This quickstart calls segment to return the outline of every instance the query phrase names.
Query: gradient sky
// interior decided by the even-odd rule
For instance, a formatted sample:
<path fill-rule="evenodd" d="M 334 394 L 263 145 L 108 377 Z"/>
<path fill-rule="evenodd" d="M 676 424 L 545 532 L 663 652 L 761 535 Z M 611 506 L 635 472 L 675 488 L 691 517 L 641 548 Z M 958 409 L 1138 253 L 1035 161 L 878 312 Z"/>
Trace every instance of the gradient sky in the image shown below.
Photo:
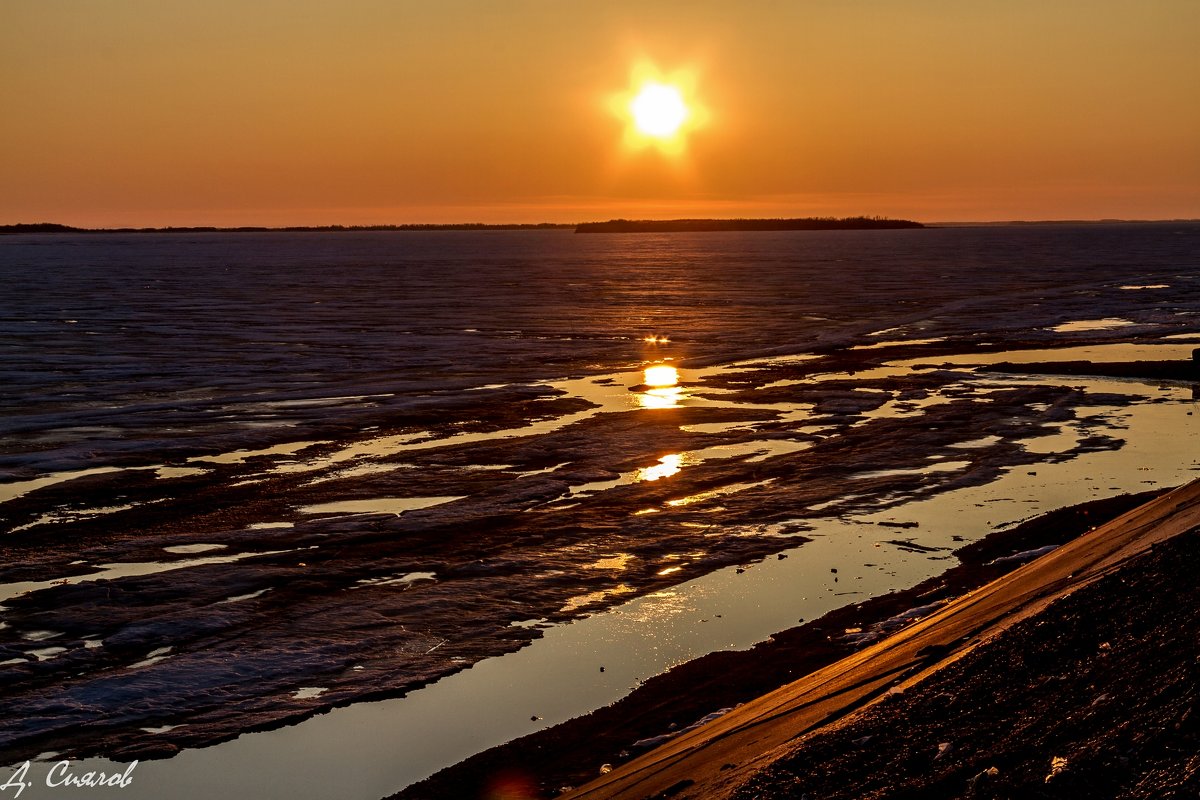
<path fill-rule="evenodd" d="M 634 2 L 315 0 L 2 0 L 0 15 L 0 223 L 50 221 L 87 225 L 399 223 L 453 221 L 576 221 L 611 217 L 885 215 L 926 220 L 1200 217 L 1200 2 L 1193 0 L 916 1 Z M 707 115 L 675 154 L 628 147 L 625 121 L 611 110 L 639 63 L 688 78 Z"/>

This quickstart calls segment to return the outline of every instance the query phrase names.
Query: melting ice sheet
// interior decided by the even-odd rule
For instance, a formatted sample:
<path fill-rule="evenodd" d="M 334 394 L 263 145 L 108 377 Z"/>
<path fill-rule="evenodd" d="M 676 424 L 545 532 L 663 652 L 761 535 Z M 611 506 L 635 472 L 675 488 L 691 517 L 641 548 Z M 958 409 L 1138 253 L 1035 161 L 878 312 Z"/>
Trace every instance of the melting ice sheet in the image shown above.
<path fill-rule="evenodd" d="M 1194 454 L 1200 451 L 1200 421 L 1183 389 L 1161 393 L 1168 402 L 1094 408 L 1064 429 L 1087 426 L 1089 415 L 1120 414 L 1128 424 L 1127 445 L 1119 451 L 1092 452 L 1067 462 L 1039 464 L 1036 472 L 1015 468 L 988 485 L 956 489 L 875 514 L 805 521 L 811 541 L 788 552 L 789 559 L 768 559 L 743 570 L 723 569 L 567 624 L 547 628 L 542 638 L 516 652 L 484 661 L 402 698 L 336 709 L 289 728 L 245 735 L 214 747 L 184 751 L 170 760 L 139 763 L 134 783 L 120 794 L 126 800 L 251 796 L 260 798 L 376 800 L 473 753 L 616 701 L 643 679 L 712 650 L 746 648 L 776 632 L 858 599 L 909 586 L 946 569 L 945 555 L 911 552 L 881 544 L 890 534 L 875 522 L 918 522 L 906 534 L 925 547 L 953 547 L 994 530 L 1048 510 L 1122 492 L 1181 483 L 1191 478 Z M 1097 391 L 1131 392 L 1128 383 L 1073 378 Z M 77 764 L 77 769 L 124 769 L 124 765 L 91 759 Z M 593 565 L 599 569 L 620 569 L 620 558 Z M 52 797 L 44 788 L 34 786 L 27 798 Z"/>
<path fill-rule="evenodd" d="M 462 496 L 435 496 L 431 497 L 380 497 L 358 500 L 340 501 L 304 506 L 299 509 L 304 513 L 309 514 L 391 514 L 400 515 L 407 511 L 430 507 L 462 499 Z"/>
<path fill-rule="evenodd" d="M 1103 318 L 1097 319 L 1072 321 L 1053 326 L 1052 330 L 1061 333 L 1071 333 L 1109 330 L 1136 325 L 1136 323 L 1130 320 L 1119 318 Z"/>

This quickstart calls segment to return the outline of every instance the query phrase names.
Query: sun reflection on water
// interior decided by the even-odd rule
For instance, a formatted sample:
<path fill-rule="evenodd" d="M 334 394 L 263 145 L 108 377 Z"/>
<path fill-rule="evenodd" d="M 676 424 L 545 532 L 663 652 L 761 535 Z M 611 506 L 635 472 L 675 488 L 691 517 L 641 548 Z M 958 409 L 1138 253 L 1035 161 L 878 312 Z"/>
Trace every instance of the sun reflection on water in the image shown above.
<path fill-rule="evenodd" d="M 614 587 L 580 595 L 571 598 L 561 607 L 560 612 L 570 612 L 586 606 L 601 602 L 610 597 L 635 592 L 633 588 L 623 583 Z"/>
<path fill-rule="evenodd" d="M 678 386 L 679 378 L 678 370 L 673 366 L 662 364 L 655 364 L 645 368 L 643 372 L 643 385 L 646 389 L 638 394 L 638 401 L 641 408 L 656 409 L 677 407 L 684 396 L 682 389 Z"/>
<path fill-rule="evenodd" d="M 613 570 L 623 570 L 627 568 L 629 562 L 634 556 L 628 553 L 621 553 L 617 555 L 601 558 L 584 567 L 588 569 Z"/>
<path fill-rule="evenodd" d="M 651 389 L 638 395 L 639 406 L 646 409 L 664 409 L 677 407 L 684 396 L 682 391 L 677 388 L 664 388 L 660 389 Z"/>
<path fill-rule="evenodd" d="M 637 477 L 637 481 L 653 481 L 673 475 L 679 472 L 683 465 L 683 457 L 679 454 L 668 454 L 660 458 L 658 464 L 640 469 Z"/>
<path fill-rule="evenodd" d="M 647 386 L 655 388 L 675 387 L 678 383 L 678 370 L 673 366 L 661 364 L 657 364 L 644 368 L 644 381 Z"/>

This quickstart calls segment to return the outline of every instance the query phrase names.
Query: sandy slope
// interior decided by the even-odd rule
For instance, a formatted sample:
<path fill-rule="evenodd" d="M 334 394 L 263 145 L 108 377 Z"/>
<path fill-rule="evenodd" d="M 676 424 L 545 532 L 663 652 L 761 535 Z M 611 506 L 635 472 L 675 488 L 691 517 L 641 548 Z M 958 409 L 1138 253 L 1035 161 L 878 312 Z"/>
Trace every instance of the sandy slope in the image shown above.
<path fill-rule="evenodd" d="M 895 688 L 912 686 L 1024 619 L 1130 562 L 1153 545 L 1200 525 L 1200 484 L 1199 480 L 1167 494 L 1120 517 L 960 599 L 903 632 L 739 708 L 603 776 L 568 796 L 581 798 L 720 797 L 783 755 L 787 743 L 866 706 Z"/>

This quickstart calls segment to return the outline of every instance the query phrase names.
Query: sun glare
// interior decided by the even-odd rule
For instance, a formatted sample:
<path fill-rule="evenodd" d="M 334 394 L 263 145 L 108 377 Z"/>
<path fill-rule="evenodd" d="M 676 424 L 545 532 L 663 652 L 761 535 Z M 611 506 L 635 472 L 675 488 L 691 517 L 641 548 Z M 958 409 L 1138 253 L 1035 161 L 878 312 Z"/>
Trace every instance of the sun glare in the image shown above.
<path fill-rule="evenodd" d="M 696 92 L 697 74 L 695 68 L 682 68 L 668 73 L 660 70 L 647 60 L 634 65 L 627 90 L 609 96 L 609 109 L 627 124 L 624 142 L 627 152 L 638 152 L 648 148 L 675 158 L 682 156 L 687 151 L 687 140 L 693 131 L 705 127 L 709 116 L 705 106 L 698 100 Z"/>
<path fill-rule="evenodd" d="M 676 386 L 678 382 L 678 373 L 676 368 L 668 365 L 656 365 L 644 368 L 644 380 L 646 385 L 650 387 L 661 388 Z"/>
<path fill-rule="evenodd" d="M 682 469 L 683 459 L 680 454 L 668 454 L 660 458 L 657 464 L 640 469 L 638 475 L 638 481 L 654 481 L 677 474 Z"/>
<path fill-rule="evenodd" d="M 664 138 L 674 135 L 690 114 L 679 90 L 675 87 L 656 82 L 646 82 L 630 104 L 630 111 L 637 129 L 648 136 Z"/>

